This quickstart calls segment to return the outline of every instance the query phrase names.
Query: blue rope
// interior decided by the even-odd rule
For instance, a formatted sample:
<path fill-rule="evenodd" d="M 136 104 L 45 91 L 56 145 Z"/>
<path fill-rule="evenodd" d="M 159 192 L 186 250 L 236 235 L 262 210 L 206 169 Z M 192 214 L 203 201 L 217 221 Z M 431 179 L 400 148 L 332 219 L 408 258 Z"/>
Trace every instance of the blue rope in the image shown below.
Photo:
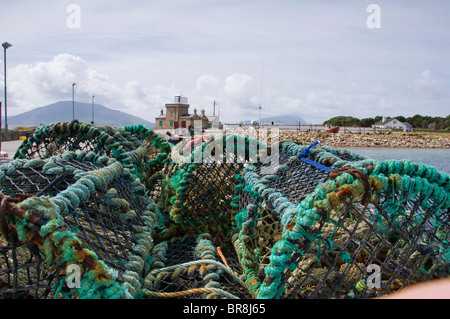
<path fill-rule="evenodd" d="M 315 148 L 319 142 L 320 141 L 317 141 L 311 144 L 311 145 L 304 149 L 296 155 L 298 156 L 296 157 L 302 158 L 307 157 L 310 153 L 311 148 Z"/>
<path fill-rule="evenodd" d="M 313 161 L 306 158 L 310 153 L 312 148 L 315 148 L 319 142 L 320 141 L 316 141 L 309 146 L 298 153 L 297 156 L 300 160 L 312 166 L 327 172 L 330 173 L 334 170 L 319 163 Z"/>

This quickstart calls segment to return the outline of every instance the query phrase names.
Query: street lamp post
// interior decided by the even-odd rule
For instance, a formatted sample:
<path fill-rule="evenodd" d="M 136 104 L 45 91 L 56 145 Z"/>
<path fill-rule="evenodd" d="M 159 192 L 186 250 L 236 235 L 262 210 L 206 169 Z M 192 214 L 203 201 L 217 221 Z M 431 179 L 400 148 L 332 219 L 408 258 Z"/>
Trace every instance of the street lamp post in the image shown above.
<path fill-rule="evenodd" d="M 73 122 L 75 119 L 75 113 L 74 108 L 75 110 L 74 103 L 74 87 L 76 84 L 77 83 L 72 83 L 72 94 L 73 110 Z"/>
<path fill-rule="evenodd" d="M 4 49 L 4 91 L 5 111 L 5 141 L 9 140 L 8 139 L 8 133 L 7 114 L 7 88 L 6 69 L 6 50 L 13 45 L 9 44 L 11 43 L 5 42 L 2 45 Z"/>
<path fill-rule="evenodd" d="M 1 145 L 2 141 L 1 128 L 1 112 L 2 114 L 1 109 L 1 101 L 0 103 L 0 156 L 1 154 L 1 147 L 2 149 Z"/>
<path fill-rule="evenodd" d="M 92 98 L 92 124 L 94 124 L 94 101 L 95 95 L 93 95 Z"/>

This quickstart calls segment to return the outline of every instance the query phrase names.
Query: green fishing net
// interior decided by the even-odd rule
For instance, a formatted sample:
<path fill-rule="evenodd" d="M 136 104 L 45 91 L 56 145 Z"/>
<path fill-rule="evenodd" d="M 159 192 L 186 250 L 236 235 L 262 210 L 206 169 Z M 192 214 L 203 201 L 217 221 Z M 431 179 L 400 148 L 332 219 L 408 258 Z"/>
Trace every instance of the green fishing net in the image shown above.
<path fill-rule="evenodd" d="M 11 162 L 0 166 L 0 219 L 2 233 L 0 237 L 0 298 L 11 299 L 118 298 L 271 299 L 338 298 L 370 298 L 385 295 L 416 283 L 449 277 L 450 177 L 433 167 L 409 161 L 377 161 L 343 149 L 268 139 L 261 143 L 259 138 L 235 134 L 215 134 L 191 143 L 172 144 L 142 125 L 116 128 L 76 122 L 56 123 L 36 128 L 20 146 Z"/>

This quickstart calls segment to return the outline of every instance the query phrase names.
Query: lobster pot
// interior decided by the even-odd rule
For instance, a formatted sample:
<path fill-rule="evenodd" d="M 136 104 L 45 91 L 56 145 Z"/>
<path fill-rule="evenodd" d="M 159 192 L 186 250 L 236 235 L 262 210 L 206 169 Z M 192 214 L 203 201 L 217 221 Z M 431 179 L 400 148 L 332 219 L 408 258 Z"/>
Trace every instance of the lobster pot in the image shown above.
<path fill-rule="evenodd" d="M 275 146 L 278 150 L 278 160 L 275 165 L 271 162 L 266 164 L 259 162 L 244 169 L 236 189 L 234 200 L 231 204 L 235 211 L 233 242 L 241 258 L 241 262 L 246 268 L 246 283 L 253 296 L 257 297 L 259 288 L 265 277 L 265 267 L 269 265 L 271 252 L 274 245 L 282 239 L 283 226 L 281 221 L 282 213 L 294 202 L 300 202 L 309 194 L 313 192 L 316 186 L 329 178 L 329 172 L 325 171 L 310 164 L 301 161 L 294 155 L 307 147 L 287 141 Z M 322 151 L 313 154 L 319 154 L 329 162 L 335 162 L 342 160 L 333 153 Z"/>
<path fill-rule="evenodd" d="M 295 143 L 290 140 L 285 140 L 280 143 L 280 152 L 287 155 L 295 156 L 302 152 L 306 154 L 310 160 L 327 167 L 339 167 L 350 162 L 362 161 L 367 159 L 367 157 L 362 156 L 353 151 L 348 149 L 338 148 L 334 148 L 330 146 L 326 145 L 320 145 L 319 141 L 314 143 L 310 144 Z"/>
<path fill-rule="evenodd" d="M 237 183 L 236 177 L 250 160 L 257 162 L 258 142 L 249 138 L 232 135 L 223 136 L 221 135 L 207 142 L 182 149 L 172 149 L 172 162 L 164 171 L 165 175 L 162 186 L 162 193 L 158 206 L 168 217 L 168 223 L 166 227 L 166 232 L 162 235 L 166 238 L 171 236 L 189 234 L 197 235 L 203 232 L 208 232 L 213 236 L 217 236 L 223 239 L 227 237 L 231 229 L 232 220 L 230 204 L 234 195 L 234 190 Z M 182 142 L 176 145 L 182 147 Z"/>
<path fill-rule="evenodd" d="M 154 212 L 155 204 L 146 194 L 145 187 L 116 160 L 97 156 L 93 153 L 66 153 L 46 159 L 14 160 L 0 167 L 1 217 L 2 234 L 1 239 L 0 297 L 5 298 L 132 298 L 140 292 L 142 280 L 148 271 L 154 226 L 158 223 L 158 217 Z"/>
<path fill-rule="evenodd" d="M 152 267 L 145 281 L 145 287 L 144 298 L 209 299 L 246 299 L 251 298 L 239 276 L 243 273 L 240 265 L 236 262 L 237 258 L 233 250 L 223 244 L 216 247 L 211 236 L 207 232 L 196 236 L 184 236 L 180 238 L 173 238 L 155 245 L 152 251 L 153 261 Z"/>
<path fill-rule="evenodd" d="M 142 125 L 131 125 L 124 127 L 124 131 L 130 134 L 130 139 L 136 138 L 141 143 L 140 148 L 145 150 L 143 156 L 141 156 L 140 160 L 133 160 L 127 167 L 131 169 L 134 168 L 134 173 L 145 185 L 154 200 L 161 195 L 161 185 L 163 177 L 163 168 L 170 159 L 171 149 L 171 144 L 151 130 Z M 135 159 L 137 156 L 129 156 L 128 159 Z"/>
<path fill-rule="evenodd" d="M 16 152 L 14 159 L 29 159 L 38 158 L 43 159 L 62 154 L 67 151 L 84 154 L 89 153 L 114 158 L 120 162 L 145 184 L 148 189 L 156 189 L 156 185 L 160 184 L 161 178 L 158 174 L 167 160 L 170 150 L 170 145 L 155 133 L 141 125 L 129 126 L 123 128 L 115 128 L 107 126 L 98 126 L 88 123 L 74 121 L 69 123 L 55 123 L 36 128 L 21 145 Z"/>
<path fill-rule="evenodd" d="M 130 140 L 136 139 L 139 141 L 140 145 L 146 148 L 149 161 L 156 159 L 158 157 L 162 157 L 167 158 L 171 150 L 170 143 L 166 142 L 163 137 L 159 136 L 153 131 L 148 129 L 142 125 L 132 125 L 128 126 L 125 126 L 122 133 Z M 158 161 L 158 164 L 162 166 L 165 163 L 162 159 Z"/>
<path fill-rule="evenodd" d="M 48 158 L 54 155 L 62 154 L 66 151 L 82 152 L 83 151 L 88 152 L 92 151 L 99 155 L 103 155 L 111 157 L 120 155 L 119 146 L 122 146 L 124 152 L 137 148 L 132 142 L 127 141 L 127 139 L 116 134 L 116 129 L 106 126 L 96 126 L 92 124 L 75 121 L 68 123 L 59 122 L 37 127 L 23 142 L 16 152 L 14 159 Z"/>
<path fill-rule="evenodd" d="M 128 140 L 133 141 L 138 147 L 133 151 L 127 152 L 121 158 L 121 162 L 125 168 L 129 169 L 131 173 L 137 177 L 146 187 L 148 193 L 154 201 L 161 195 L 161 185 L 163 177 L 163 168 L 170 159 L 171 145 L 160 136 L 151 130 L 142 125 L 125 126 L 123 130 L 117 129 L 121 135 L 126 136 Z"/>
<path fill-rule="evenodd" d="M 349 157 L 341 151 L 333 151 L 328 148 L 317 149 L 304 156 L 295 156 L 306 147 L 288 142 L 281 146 L 280 164 L 271 175 L 260 174 L 264 165 L 249 166 L 244 172 L 237 190 L 239 195 L 233 203 L 238 212 L 235 217 L 238 231 L 234 236 L 235 245 L 242 250 L 241 264 L 245 264 L 246 283 L 253 295 L 258 298 L 367 298 L 387 294 L 414 283 L 448 276 L 449 264 L 448 260 L 449 178 L 445 173 L 437 173 L 434 168 L 408 161 L 374 161 L 369 159 L 359 160 L 357 155 Z"/>
<path fill-rule="evenodd" d="M 0 276 L 0 295 L 2 299 L 40 299 L 53 298 L 55 294 L 55 286 L 65 279 L 64 271 L 61 266 L 56 266 L 50 267 L 45 262 L 43 254 L 35 247 L 18 242 L 7 243 L 2 235 L 0 239 L 0 259 L 1 263 Z"/>
<path fill-rule="evenodd" d="M 310 222 L 301 226 L 298 219 L 302 214 L 297 215 L 285 229 L 287 239 L 274 249 L 275 255 L 279 247 L 292 244 L 296 247 L 290 257 L 290 268 L 283 275 L 282 281 L 285 286 L 284 296 L 290 298 L 369 298 L 387 294 L 414 283 L 448 276 L 448 256 L 439 252 L 448 250 L 448 224 L 443 221 L 447 219 L 448 209 L 444 212 L 433 199 L 428 201 L 422 192 L 406 197 L 402 190 L 390 190 L 375 192 L 370 202 L 362 203 L 363 199 L 354 200 L 353 195 L 346 194 L 347 190 L 355 186 L 347 183 L 337 193 L 330 195 L 329 200 L 336 195 L 340 200 L 331 210 L 319 208 L 314 223 Z M 421 206 L 425 198 L 427 206 Z M 268 275 L 266 283 L 273 277 Z M 388 178 L 387 183 L 391 188 L 390 182 Z"/>

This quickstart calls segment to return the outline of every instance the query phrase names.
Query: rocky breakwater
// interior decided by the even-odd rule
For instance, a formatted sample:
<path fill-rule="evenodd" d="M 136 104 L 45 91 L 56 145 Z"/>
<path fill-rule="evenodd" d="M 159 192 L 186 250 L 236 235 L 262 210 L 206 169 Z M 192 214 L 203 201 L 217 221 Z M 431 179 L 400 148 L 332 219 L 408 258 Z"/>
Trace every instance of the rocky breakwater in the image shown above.
<path fill-rule="evenodd" d="M 309 132 L 299 131 L 280 131 L 280 140 L 288 139 L 294 142 L 303 144 L 312 143 L 319 140 L 322 145 L 328 145 L 336 148 L 357 147 L 413 148 L 427 148 L 450 149 L 450 136 L 427 135 L 413 134 L 394 134 L 360 133 L 352 133 L 348 132 L 332 133 L 316 131 Z"/>

